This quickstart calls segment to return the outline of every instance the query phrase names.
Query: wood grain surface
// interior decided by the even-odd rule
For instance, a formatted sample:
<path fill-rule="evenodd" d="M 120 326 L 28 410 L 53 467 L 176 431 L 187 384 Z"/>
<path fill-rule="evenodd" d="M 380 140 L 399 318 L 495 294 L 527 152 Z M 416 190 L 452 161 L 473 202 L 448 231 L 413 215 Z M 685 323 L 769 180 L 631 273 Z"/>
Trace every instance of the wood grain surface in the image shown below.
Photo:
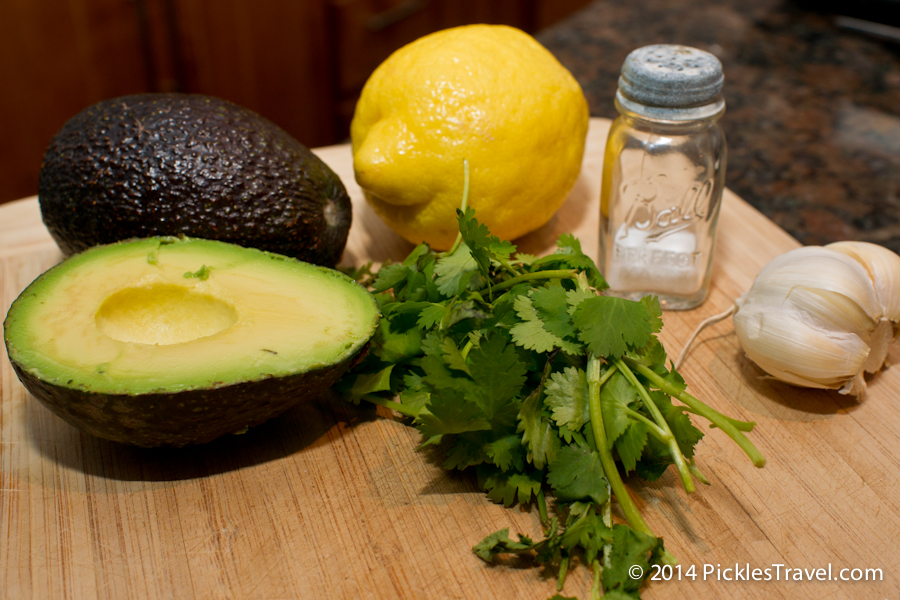
<path fill-rule="evenodd" d="M 141 450 L 99 440 L 68 426 L 25 392 L 4 356 L 0 374 L 0 599 L 144 599 L 448 598 L 545 599 L 556 593 L 553 575 L 518 559 L 490 566 L 476 558 L 470 547 L 500 527 L 539 538 L 542 529 L 535 510 L 495 506 L 478 491 L 471 475 L 442 472 L 438 457 L 416 449 L 419 434 L 389 411 L 349 405 L 327 394 L 243 435 L 225 438 L 204 446 L 173 450 Z M 900 598 L 900 459 L 900 367 L 872 376 L 867 397 L 859 402 L 832 392 L 800 389 L 769 380 L 743 356 L 728 320 L 702 333 L 681 370 L 694 394 L 729 416 L 758 422 L 751 438 L 769 461 L 757 470 L 725 434 L 711 429 L 698 447 L 697 463 L 711 482 L 688 497 L 671 471 L 654 484 L 627 481 L 648 523 L 680 560 L 683 580 L 651 582 L 643 598 L 874 599 Z M 727 308 L 768 260 L 798 244 L 741 199 L 725 193 L 711 296 L 699 310 L 665 313 L 662 340 L 673 358 L 698 322 Z M 3 312 L 30 281 L 62 258 L 41 222 L 35 197 L 0 206 L 0 296 Z M 565 205 L 545 228 L 518 241 L 520 249 L 533 253 L 550 249 L 559 233 L 574 231 L 589 254 L 596 254 L 600 172 L 608 121 L 593 120 L 582 174 Z M 335 146 L 316 151 L 339 173 L 354 199 L 355 216 L 344 264 L 401 259 L 411 248 L 371 214 L 354 183 L 349 147 Z M 880 581 L 785 581 L 786 569 L 830 569 L 832 577 L 863 575 Z M 571 572 L 562 594 L 587 598 L 590 582 L 588 570 L 581 564 Z M 770 569 L 770 581 L 733 580 L 754 569 Z"/>

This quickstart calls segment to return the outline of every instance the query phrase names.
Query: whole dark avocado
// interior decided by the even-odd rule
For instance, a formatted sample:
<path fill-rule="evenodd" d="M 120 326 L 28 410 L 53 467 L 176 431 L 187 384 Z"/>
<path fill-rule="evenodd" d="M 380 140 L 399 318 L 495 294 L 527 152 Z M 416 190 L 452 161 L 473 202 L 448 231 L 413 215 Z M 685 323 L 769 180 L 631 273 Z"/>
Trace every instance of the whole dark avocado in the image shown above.
<path fill-rule="evenodd" d="M 340 260 L 348 236 L 352 215 L 351 201 L 339 177 L 311 151 L 286 132 L 254 112 L 218 98 L 194 94 L 145 94 L 115 98 L 92 105 L 68 121 L 54 136 L 45 154 L 39 177 L 39 201 L 44 222 L 64 254 L 70 255 L 96 245 L 127 239 L 163 235 L 183 235 L 223 241 L 269 251 L 332 267 Z"/>

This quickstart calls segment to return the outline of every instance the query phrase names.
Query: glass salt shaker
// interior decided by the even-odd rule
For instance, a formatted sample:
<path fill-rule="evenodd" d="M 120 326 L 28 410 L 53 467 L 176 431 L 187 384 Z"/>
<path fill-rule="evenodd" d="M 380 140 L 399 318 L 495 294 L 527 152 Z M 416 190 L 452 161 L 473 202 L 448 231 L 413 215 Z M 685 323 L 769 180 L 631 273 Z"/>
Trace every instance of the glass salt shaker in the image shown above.
<path fill-rule="evenodd" d="M 639 48 L 628 55 L 621 70 L 615 102 L 620 115 L 613 121 L 606 145 L 601 193 L 600 238 L 600 267 L 610 286 L 609 294 L 636 300 L 648 295 L 657 296 L 663 309 L 673 310 L 694 308 L 703 302 L 708 294 L 717 223 L 724 185 L 727 145 L 718 121 L 724 112 L 722 64 L 714 55 L 691 47 L 676 45 L 655 45 Z"/>

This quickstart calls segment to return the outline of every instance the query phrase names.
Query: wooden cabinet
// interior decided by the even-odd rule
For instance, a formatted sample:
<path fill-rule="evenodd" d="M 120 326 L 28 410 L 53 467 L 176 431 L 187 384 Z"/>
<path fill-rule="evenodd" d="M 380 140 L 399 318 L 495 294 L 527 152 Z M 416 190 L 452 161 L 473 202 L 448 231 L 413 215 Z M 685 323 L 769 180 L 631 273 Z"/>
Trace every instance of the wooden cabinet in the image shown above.
<path fill-rule="evenodd" d="M 101 99 L 149 89 L 140 30 L 133 3 L 117 0 L 74 0 L 67 2 L 36 2 L 32 0 L 4 0 L 0 5 L 0 202 L 37 193 L 37 175 L 44 150 L 55 132 L 69 118 L 88 105 Z"/>
<path fill-rule="evenodd" d="M 208 94 L 224 98 L 261 113 L 311 148 L 345 141 L 357 96 L 371 71 L 395 49 L 429 32 L 466 23 L 506 23 L 533 33 L 586 4 L 588 0 L 70 0 L 64 3 L 5 0 L 0 9 L 0 203 L 36 193 L 41 158 L 50 139 L 67 119 L 94 102 L 116 96 L 143 92 L 174 91 Z"/>

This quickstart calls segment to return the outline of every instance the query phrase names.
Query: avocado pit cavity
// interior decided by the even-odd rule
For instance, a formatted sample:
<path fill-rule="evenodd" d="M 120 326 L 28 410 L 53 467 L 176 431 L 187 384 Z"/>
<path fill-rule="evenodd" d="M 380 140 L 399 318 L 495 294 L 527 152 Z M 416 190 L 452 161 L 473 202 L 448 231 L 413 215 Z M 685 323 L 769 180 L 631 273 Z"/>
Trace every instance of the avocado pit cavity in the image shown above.
<path fill-rule="evenodd" d="M 162 283 L 158 283 L 143 287 L 133 287 L 120 290 L 107 297 L 96 313 L 95 320 L 99 330 L 114 340 L 160 346 L 179 344 L 214 335 L 231 327 L 238 319 L 237 310 L 229 303 L 206 293 L 199 292 L 184 286 Z"/>

